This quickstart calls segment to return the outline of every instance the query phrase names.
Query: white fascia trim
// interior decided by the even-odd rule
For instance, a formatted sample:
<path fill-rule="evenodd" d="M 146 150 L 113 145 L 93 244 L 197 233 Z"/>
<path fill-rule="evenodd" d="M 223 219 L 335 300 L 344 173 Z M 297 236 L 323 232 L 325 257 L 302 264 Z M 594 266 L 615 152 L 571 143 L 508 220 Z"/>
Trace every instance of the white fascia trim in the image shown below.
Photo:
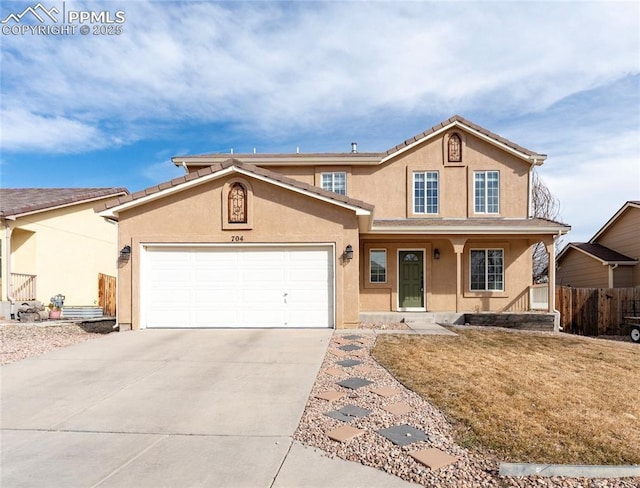
<path fill-rule="evenodd" d="M 484 234 L 497 235 L 511 234 L 521 235 L 556 234 L 564 231 L 556 227 L 533 228 L 527 227 L 513 227 L 509 228 L 503 227 L 481 227 L 459 226 L 441 227 L 443 226 L 433 227 L 393 227 L 374 227 L 367 233 L 374 234 L 431 234 L 435 235 L 458 234 L 464 235 L 467 234 L 480 235 Z"/>
<path fill-rule="evenodd" d="M 534 165 L 541 165 L 546 158 L 542 155 L 536 155 L 539 157 L 535 157 L 521 152 L 474 129 L 458 121 L 454 121 L 448 125 L 387 156 L 380 161 L 381 164 L 414 147 L 422 143 L 427 140 L 437 136 L 449 130 L 453 127 L 457 127 L 462 128 L 474 134 L 479 138 L 512 154 Z"/>
<path fill-rule="evenodd" d="M 122 204 L 98 213 L 101 217 L 110 218 L 117 218 L 119 212 L 160 199 L 168 195 L 182 191 L 228 175 L 232 173 L 238 173 L 253 178 L 315 198 L 336 205 L 352 210 L 358 215 L 371 215 L 368 210 L 324 197 L 315 193 L 306 191 L 252 172 L 243 170 L 234 166 L 229 167 L 212 174 L 194 179 L 173 187 L 168 188 L 135 200 L 128 202 Z"/>
<path fill-rule="evenodd" d="M 347 165 L 351 166 L 366 165 L 374 165 L 380 163 L 382 157 L 378 156 L 341 156 L 335 157 L 327 156 L 293 157 L 295 156 L 275 157 L 253 157 L 245 158 L 240 154 L 230 154 L 223 157 L 194 157 L 172 158 L 172 162 L 177 166 L 187 165 L 194 166 L 209 166 L 216 163 L 222 163 L 230 159 L 234 159 L 259 166 L 299 166 L 303 165 L 336 166 Z"/>
<path fill-rule="evenodd" d="M 627 208 L 632 207 L 636 208 L 640 208 L 640 206 L 632 202 L 626 202 L 621 209 L 617 211 L 615 215 L 609 219 L 609 220 L 588 242 L 592 244 L 597 243 L 597 239 L 603 234 L 604 234 L 607 229 L 612 226 Z"/>

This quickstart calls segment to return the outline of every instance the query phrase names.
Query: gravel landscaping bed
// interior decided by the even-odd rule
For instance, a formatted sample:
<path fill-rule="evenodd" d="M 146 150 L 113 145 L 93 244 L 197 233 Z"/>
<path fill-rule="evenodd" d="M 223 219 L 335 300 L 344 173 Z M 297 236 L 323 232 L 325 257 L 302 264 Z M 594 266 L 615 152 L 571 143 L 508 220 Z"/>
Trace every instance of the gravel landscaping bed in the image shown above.
<path fill-rule="evenodd" d="M 0 365 L 7 364 L 27 358 L 41 355 L 49 351 L 95 338 L 111 331 L 111 326 L 102 324 L 90 325 L 85 324 L 81 326 L 75 323 L 40 322 L 41 325 L 25 324 L 0 324 Z"/>
<path fill-rule="evenodd" d="M 639 486 L 640 479 L 576 479 L 557 477 L 503 477 L 498 474 L 500 460 L 495 457 L 470 451 L 456 444 L 453 438 L 453 427 L 442 412 L 413 392 L 405 388 L 369 355 L 375 343 L 377 332 L 366 327 L 347 331 L 335 331 L 294 438 L 306 445 L 318 448 L 331 457 L 337 457 L 377 468 L 404 479 L 424 486 L 439 487 L 527 487 L 531 486 L 560 487 L 626 488 Z M 375 431 L 402 424 L 407 424 L 426 433 L 430 439 L 405 446 L 396 446 Z M 419 463 L 409 456 L 410 451 L 435 448 L 459 459 L 452 464 L 433 470 Z M 347 424 L 324 414 L 347 405 L 351 405 L 370 410 L 370 415 L 354 419 Z M 365 430 L 363 434 L 342 443 L 330 439 L 326 433 L 345 425 Z M 353 390 L 341 386 L 336 383 L 352 377 L 359 377 L 374 382 L 367 386 Z M 396 403 L 405 403 L 414 409 L 406 414 L 394 415 L 382 409 Z M 315 396 L 330 390 L 334 390 L 347 395 L 334 401 L 321 400 Z M 399 391 L 392 396 L 384 397 L 372 391 L 381 387 L 390 387 Z M 362 364 L 352 367 L 344 367 L 337 363 L 346 359 L 360 360 Z M 347 352 L 338 348 L 349 344 L 361 345 L 363 349 Z M 359 339 L 347 340 L 344 336 L 357 335 Z"/>

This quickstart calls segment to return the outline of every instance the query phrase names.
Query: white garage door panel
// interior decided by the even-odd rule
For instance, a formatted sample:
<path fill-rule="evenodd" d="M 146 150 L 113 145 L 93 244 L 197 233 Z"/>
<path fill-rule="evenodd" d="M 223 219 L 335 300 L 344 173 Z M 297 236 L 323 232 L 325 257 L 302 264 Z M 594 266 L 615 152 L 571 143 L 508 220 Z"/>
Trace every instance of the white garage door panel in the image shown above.
<path fill-rule="evenodd" d="M 270 247 L 149 247 L 145 249 L 142 276 L 142 325 L 149 327 L 333 327 L 333 254 L 330 246 Z"/>

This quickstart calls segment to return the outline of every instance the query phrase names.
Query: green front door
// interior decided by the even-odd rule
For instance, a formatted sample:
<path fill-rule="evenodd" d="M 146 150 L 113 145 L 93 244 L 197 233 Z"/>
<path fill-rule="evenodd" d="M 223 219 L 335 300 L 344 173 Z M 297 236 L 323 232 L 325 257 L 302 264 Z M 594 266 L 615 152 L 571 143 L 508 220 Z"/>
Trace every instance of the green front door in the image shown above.
<path fill-rule="evenodd" d="M 399 308 L 424 308 L 424 291 L 423 268 L 423 251 L 400 251 L 399 256 Z"/>

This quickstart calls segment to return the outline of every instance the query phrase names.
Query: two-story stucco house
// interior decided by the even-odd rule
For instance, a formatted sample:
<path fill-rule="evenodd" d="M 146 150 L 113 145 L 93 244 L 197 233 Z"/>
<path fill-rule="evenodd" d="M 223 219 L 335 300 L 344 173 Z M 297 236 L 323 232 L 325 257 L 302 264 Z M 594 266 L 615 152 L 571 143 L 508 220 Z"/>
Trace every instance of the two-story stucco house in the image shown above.
<path fill-rule="evenodd" d="M 360 313 L 378 311 L 528 311 L 532 244 L 543 241 L 554 260 L 553 240 L 570 229 L 564 224 L 530 217 L 531 172 L 547 157 L 524 148 L 462 118 L 456 116 L 382 153 L 359 153 L 354 143 L 351 152 L 304 154 L 216 154 L 174 157 L 172 162 L 185 168 L 187 175 L 128 196 L 97 209 L 101 216 L 119 221 L 119 245 L 125 258 L 120 265 L 118 319 L 122 329 L 156 327 L 345 327 L 358 323 Z M 554 298 L 550 291 L 548 308 L 553 312 Z"/>
<path fill-rule="evenodd" d="M 565 286 L 595 288 L 620 288 L 640 286 L 640 201 L 627 201 L 596 233 L 587 243 L 571 242 L 558 254 L 557 263 L 557 284 Z"/>

